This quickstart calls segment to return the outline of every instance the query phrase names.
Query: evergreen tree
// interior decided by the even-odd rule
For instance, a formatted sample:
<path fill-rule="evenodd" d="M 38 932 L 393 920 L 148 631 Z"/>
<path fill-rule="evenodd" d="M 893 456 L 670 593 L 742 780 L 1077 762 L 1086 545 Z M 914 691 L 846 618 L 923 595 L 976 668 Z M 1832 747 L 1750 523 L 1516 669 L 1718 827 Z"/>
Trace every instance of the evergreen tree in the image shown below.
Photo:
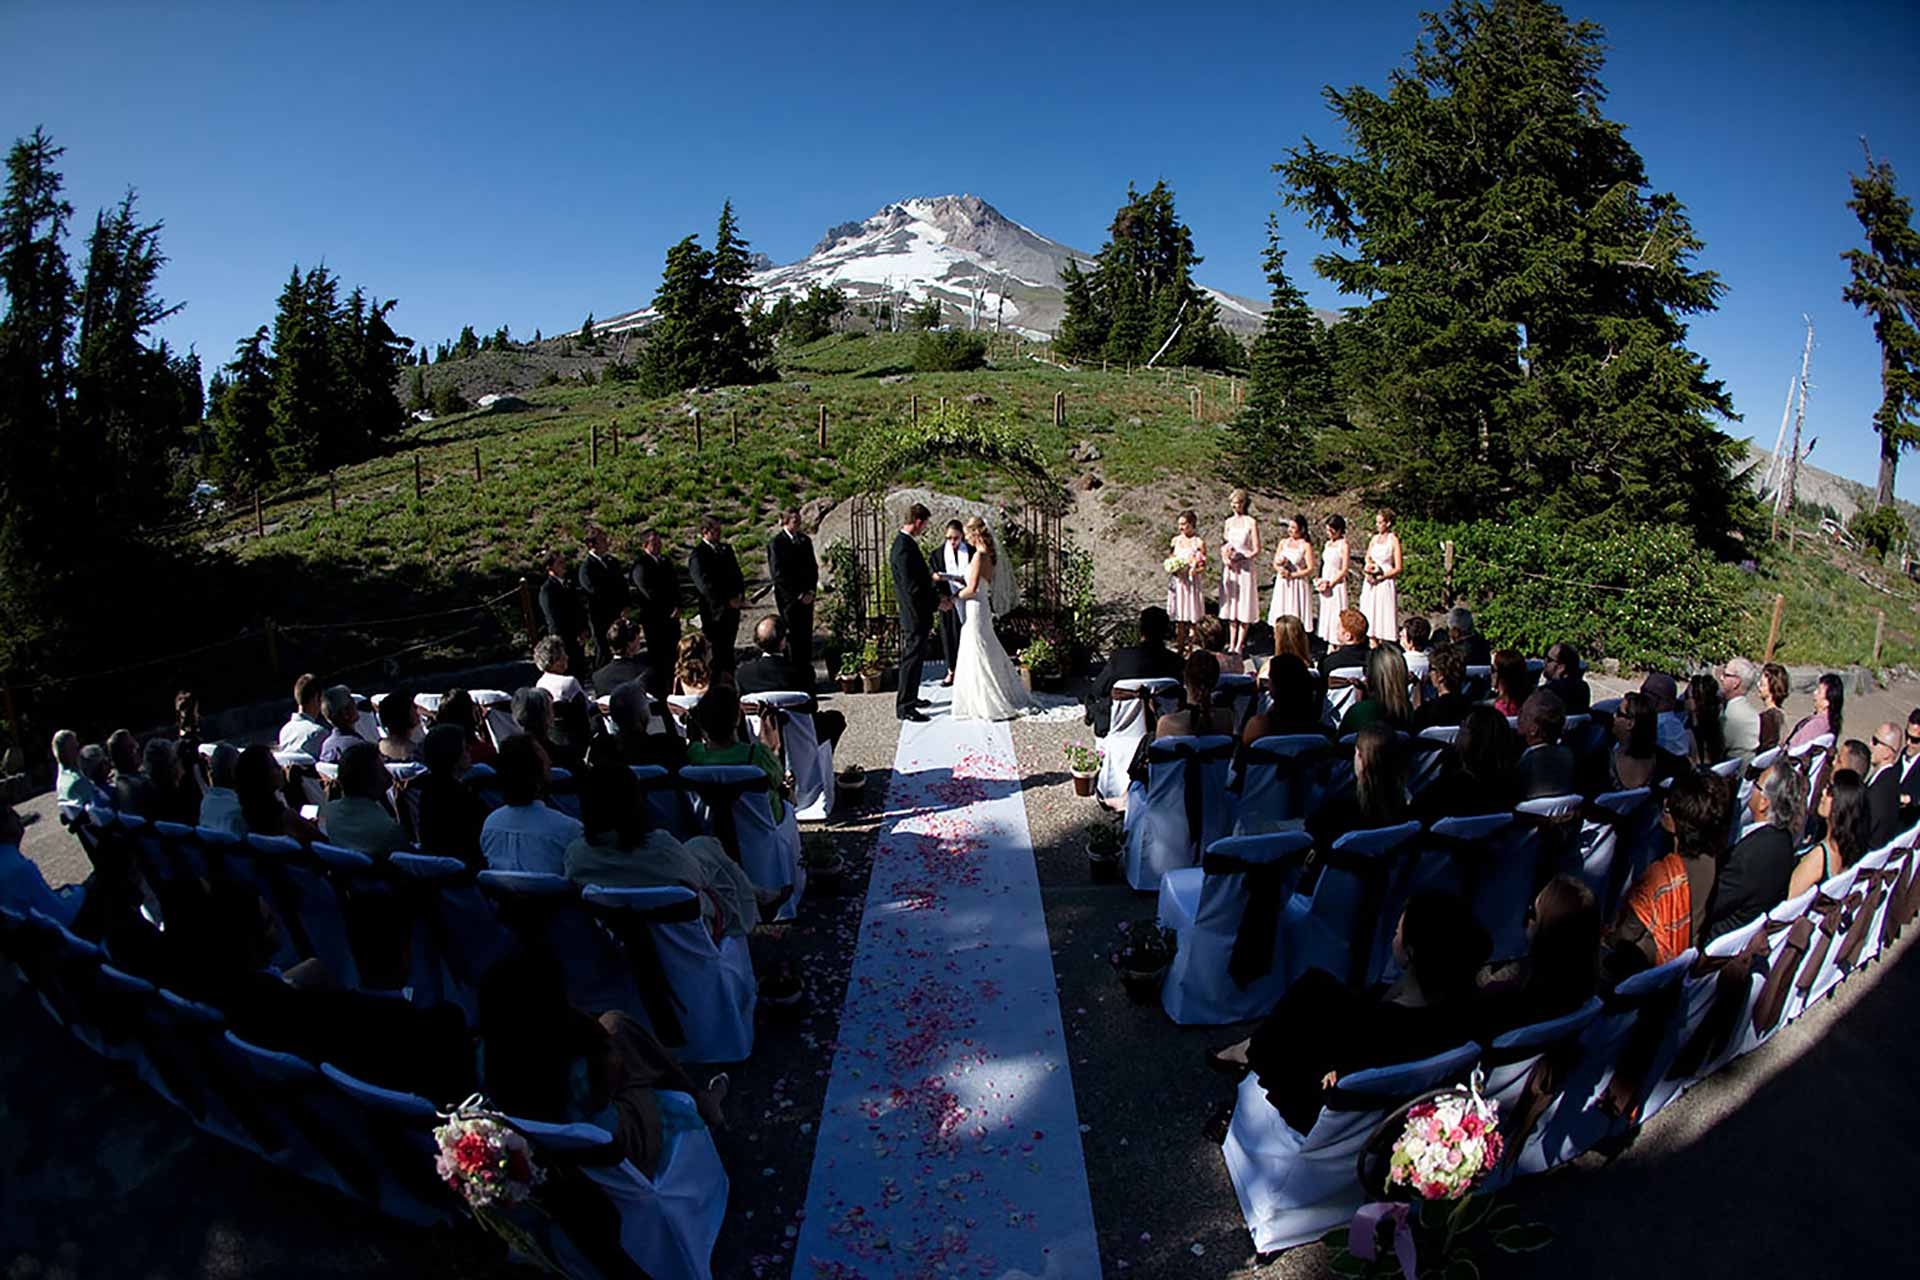
<path fill-rule="evenodd" d="M 1314 473 L 1313 457 L 1322 432 L 1339 421 L 1338 405 L 1321 324 L 1285 270 L 1285 251 L 1280 244 L 1276 221 L 1269 218 L 1268 244 L 1262 259 L 1271 288 L 1269 312 L 1252 347 L 1250 373 L 1244 406 L 1237 420 L 1233 459 L 1238 478 L 1247 484 L 1294 486 Z"/>
<path fill-rule="evenodd" d="M 1920 444 L 1920 333 L 1920 234 L 1912 225 L 1912 202 L 1898 192 L 1894 170 L 1888 162 L 1875 159 L 1867 149 L 1865 176 L 1851 176 L 1853 198 L 1847 203 L 1862 225 L 1867 247 L 1843 252 L 1852 275 L 1842 297 L 1870 317 L 1881 352 L 1882 401 L 1872 420 L 1881 440 L 1876 506 L 1884 509 L 1892 504 L 1895 474 L 1901 449 Z"/>
<path fill-rule="evenodd" d="M 1378 377 L 1359 391 L 1358 415 L 1374 420 L 1393 446 L 1372 460 L 1404 507 L 1452 517 L 1474 516 L 1514 498 L 1579 517 L 1623 508 L 1639 520 L 1685 524 L 1720 544 L 1745 508 L 1730 475 L 1737 447 L 1712 421 L 1734 416 L 1724 388 L 1686 345 L 1685 316 L 1713 309 L 1721 287 L 1715 275 L 1689 266 L 1702 247 L 1677 199 L 1649 191 L 1643 164 L 1618 123 L 1603 116 L 1601 32 L 1542 0 L 1455 0 L 1424 20 L 1427 32 L 1385 97 L 1361 86 L 1326 94 L 1356 148 L 1343 156 L 1304 141 L 1281 166 L 1294 205 L 1341 247 L 1314 264 L 1344 292 L 1371 299 L 1350 322 L 1368 331 L 1355 347 L 1379 358 Z"/>
<path fill-rule="evenodd" d="M 667 251 L 661 283 L 652 303 L 658 317 L 648 329 L 640 362 L 643 382 L 656 394 L 669 394 L 704 383 L 707 357 L 707 328 L 713 308 L 712 258 L 694 236 L 687 236 Z"/>
<path fill-rule="evenodd" d="M 909 315 L 909 323 L 911 327 L 923 330 L 937 329 L 942 322 L 942 309 L 940 300 L 930 293 L 926 300 L 919 306 L 913 309 Z"/>
<path fill-rule="evenodd" d="M 599 348 L 599 341 L 594 329 L 593 316 L 589 311 L 578 334 L 578 339 L 582 348 L 592 352 L 597 352 Z"/>
<path fill-rule="evenodd" d="M 278 474 L 274 448 L 274 419 L 275 369 L 268 351 L 269 329 L 263 326 L 237 344 L 234 359 L 215 379 L 216 387 L 212 400 L 211 422 L 216 474 L 228 487 L 251 491 L 271 483 Z"/>
<path fill-rule="evenodd" d="M 273 330 L 274 394 L 272 404 L 273 455 L 279 472 L 289 475 L 307 475 L 323 465 L 326 453 L 322 436 L 324 424 L 339 401 L 334 331 L 337 308 L 337 281 L 327 269 L 319 266 L 302 275 L 297 265 L 281 294 Z"/>
<path fill-rule="evenodd" d="M 493 344 L 495 349 L 503 352 L 510 349 L 511 343 L 508 326 L 503 325 L 498 328 L 493 336 Z"/>
<path fill-rule="evenodd" d="M 409 396 L 407 408 L 411 412 L 417 412 L 427 409 L 430 403 L 427 392 L 423 369 L 416 365 L 412 370 L 409 386 Z"/>
<path fill-rule="evenodd" d="M 748 314 L 753 292 L 750 283 L 752 264 L 748 243 L 741 238 L 729 200 L 724 203 L 715 233 L 715 245 L 708 259 L 710 277 L 704 322 L 707 359 L 701 382 L 714 385 L 737 385 L 763 381 L 763 368 L 769 352 L 758 341 L 750 325 Z"/>
<path fill-rule="evenodd" d="M 481 344 L 472 326 L 465 325 L 452 349 L 452 359 L 467 359 L 477 354 L 481 349 Z M 591 327 L 591 316 L 587 322 Z"/>

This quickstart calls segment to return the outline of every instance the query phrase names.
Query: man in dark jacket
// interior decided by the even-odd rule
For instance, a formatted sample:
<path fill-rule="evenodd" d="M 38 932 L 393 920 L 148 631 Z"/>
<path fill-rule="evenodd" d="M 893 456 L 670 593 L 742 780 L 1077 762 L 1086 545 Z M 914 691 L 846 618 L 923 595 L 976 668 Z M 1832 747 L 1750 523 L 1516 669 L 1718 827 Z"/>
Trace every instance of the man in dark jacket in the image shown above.
<path fill-rule="evenodd" d="M 587 552 L 578 571 L 578 583 L 585 597 L 593 646 L 594 670 L 605 665 L 614 657 L 607 647 L 607 630 L 626 607 L 629 593 L 626 573 L 608 554 L 608 542 L 605 532 L 595 527 L 589 527 L 586 534 Z"/>
<path fill-rule="evenodd" d="M 1456 606 L 1447 614 L 1447 626 L 1453 642 L 1462 648 L 1467 666 L 1487 666 L 1491 664 L 1491 648 L 1489 642 L 1477 632 L 1473 616 L 1468 608 Z"/>
<path fill-rule="evenodd" d="M 1577 794 L 1577 763 L 1572 751 L 1560 742 L 1566 719 L 1565 707 L 1554 693 L 1543 689 L 1531 694 L 1522 705 L 1518 718 L 1518 731 L 1525 746 L 1517 767 L 1520 800 Z"/>
<path fill-rule="evenodd" d="M 1900 820 L 1900 756 L 1902 733 L 1900 726 L 1888 721 L 1878 726 L 1869 745 L 1871 767 L 1866 781 L 1870 823 L 1870 847 L 1878 849 L 1891 841 L 1903 830 Z"/>
<path fill-rule="evenodd" d="M 736 674 L 736 686 L 744 699 L 755 693 L 795 692 L 813 695 L 812 672 L 804 670 L 788 657 L 785 624 L 778 616 L 768 615 L 757 624 L 755 635 L 758 656 L 740 665 Z M 841 712 L 820 710 L 817 701 L 809 706 L 818 739 L 836 745 L 846 726 L 845 716 Z"/>
<path fill-rule="evenodd" d="M 701 519 L 701 537 L 689 557 L 688 567 L 697 598 L 702 628 L 712 645 L 714 666 L 717 671 L 732 672 L 736 664 L 735 648 L 745 588 L 744 578 L 734 551 L 722 538 L 722 524 L 716 516 L 709 514 Z"/>
<path fill-rule="evenodd" d="M 655 697 L 666 697 L 673 674 L 681 631 L 680 615 L 680 576 L 677 567 L 666 557 L 663 539 L 656 529 L 646 528 L 641 535 L 641 551 L 631 572 L 631 581 L 635 590 L 637 619 L 644 633 L 646 655 L 651 681 L 648 687 Z"/>
<path fill-rule="evenodd" d="M 931 513 L 923 504 L 912 504 L 890 547 L 889 562 L 899 608 L 901 645 L 895 715 L 901 721 L 922 722 L 928 718 L 919 710 L 922 700 L 919 695 L 925 648 L 936 611 L 951 608 L 951 600 L 938 592 L 918 540 L 930 521 Z"/>
<path fill-rule="evenodd" d="M 1576 648 L 1569 643 L 1561 642 L 1548 647 L 1543 666 L 1541 688 L 1552 692 L 1560 699 L 1568 715 L 1585 714 L 1590 711 L 1591 695 L 1590 687 L 1582 676 L 1582 664 Z"/>
<path fill-rule="evenodd" d="M 1324 678 L 1341 669 L 1355 668 L 1364 669 L 1370 652 L 1368 623 L 1364 614 L 1355 607 L 1340 611 L 1340 633 L 1344 641 L 1340 646 L 1329 650 L 1320 660 L 1319 671 Z"/>
<path fill-rule="evenodd" d="M 1777 765 L 1766 770 L 1752 788 L 1748 804 L 1749 823 L 1739 841 L 1728 854 L 1713 884 L 1700 945 L 1751 922 L 1785 900 L 1797 858 L 1794 833 L 1804 825 L 1808 782 L 1792 765 Z"/>
<path fill-rule="evenodd" d="M 578 589 L 564 574 L 564 556 L 557 550 L 546 553 L 542 559 L 547 575 L 539 591 L 539 604 L 547 634 L 557 637 L 566 649 L 570 672 L 590 671 L 583 642 L 589 623 L 585 606 Z"/>
<path fill-rule="evenodd" d="M 653 674 L 643 656 L 643 640 L 640 626 L 627 617 L 616 617 L 604 638 L 607 648 L 613 656 L 608 662 L 591 674 L 591 689 L 596 696 L 610 696 L 621 684 L 637 680 L 650 687 L 654 683 Z"/>
<path fill-rule="evenodd" d="M 1139 618 L 1139 644 L 1118 648 L 1104 665 L 1089 697 L 1085 717 L 1097 736 L 1107 736 L 1111 727 L 1112 697 L 1115 682 L 1127 679 L 1165 678 L 1180 680 L 1183 674 L 1182 660 L 1166 646 L 1172 634 L 1172 623 L 1166 611 L 1156 606 L 1143 609 Z"/>
<path fill-rule="evenodd" d="M 812 683 L 814 613 L 819 576 L 818 564 L 811 538 L 803 531 L 798 507 L 788 507 L 782 512 L 780 529 L 769 541 L 767 551 L 768 566 L 778 612 L 785 625 L 788 653 L 793 663 L 809 673 L 806 683 L 796 687 L 811 690 Z"/>

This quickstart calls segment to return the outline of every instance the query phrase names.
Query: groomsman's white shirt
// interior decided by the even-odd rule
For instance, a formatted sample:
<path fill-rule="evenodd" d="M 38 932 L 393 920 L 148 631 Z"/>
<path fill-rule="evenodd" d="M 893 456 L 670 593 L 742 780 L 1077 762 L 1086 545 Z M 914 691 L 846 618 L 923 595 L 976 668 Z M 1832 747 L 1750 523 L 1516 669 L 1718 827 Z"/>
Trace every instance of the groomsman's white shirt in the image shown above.
<path fill-rule="evenodd" d="M 975 550 L 963 539 L 957 547 L 943 542 L 941 547 L 945 572 L 958 575 L 962 581 L 946 582 L 949 592 L 956 597 L 954 601 L 954 611 L 957 625 L 964 626 L 970 602 L 958 599 L 958 594 L 964 587 L 964 579 Z"/>

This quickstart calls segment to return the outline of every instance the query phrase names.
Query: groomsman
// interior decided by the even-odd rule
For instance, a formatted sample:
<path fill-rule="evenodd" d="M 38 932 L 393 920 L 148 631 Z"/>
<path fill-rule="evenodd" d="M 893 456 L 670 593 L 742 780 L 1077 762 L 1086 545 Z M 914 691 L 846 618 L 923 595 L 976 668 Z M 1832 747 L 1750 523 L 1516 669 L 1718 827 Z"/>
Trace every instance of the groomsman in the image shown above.
<path fill-rule="evenodd" d="M 681 629 L 679 612 L 681 588 L 679 570 L 666 555 L 662 537 L 656 529 L 648 528 L 641 534 L 641 552 L 631 572 L 631 579 L 638 602 L 636 614 L 645 636 L 647 663 L 652 683 L 649 690 L 657 697 L 666 697 L 676 662 Z"/>
<path fill-rule="evenodd" d="M 539 590 L 539 606 L 547 633 L 560 639 L 567 654 L 570 671 L 589 671 L 583 640 L 589 624 L 586 607 L 577 588 L 566 578 L 564 557 L 557 549 L 543 555 L 543 564 L 547 575 Z"/>
<path fill-rule="evenodd" d="M 954 598 L 952 608 L 940 613 L 939 620 L 943 650 L 947 670 L 941 686 L 953 685 L 961 629 L 964 623 L 966 603 L 957 599 L 973 554 L 973 548 L 964 540 L 964 528 L 959 520 L 950 520 L 946 525 L 944 542 L 934 553 L 932 569 L 944 594 Z M 945 575 L 961 577 L 961 582 L 948 581 Z"/>
<path fill-rule="evenodd" d="M 736 664 L 735 650 L 741 611 L 744 605 L 745 582 L 734 549 L 722 539 L 722 524 L 716 516 L 709 514 L 701 519 L 701 537 L 690 555 L 688 567 L 697 598 L 702 627 L 712 646 L 716 671 L 733 672 Z"/>
<path fill-rule="evenodd" d="M 627 576 L 608 554 L 608 539 L 600 528 L 589 526 L 585 538 L 587 553 L 578 570 L 578 583 L 584 595 L 591 628 L 595 670 L 605 666 L 615 656 L 608 647 L 607 631 L 625 609 L 628 598 Z M 577 677 L 584 673 L 574 672 Z"/>
<path fill-rule="evenodd" d="M 769 542 L 767 552 L 768 567 L 778 612 L 785 624 L 789 660 L 808 678 L 805 690 L 813 688 L 813 641 L 815 606 L 819 575 L 817 560 L 811 540 L 802 528 L 798 507 L 789 507 L 782 512 L 780 529 Z"/>

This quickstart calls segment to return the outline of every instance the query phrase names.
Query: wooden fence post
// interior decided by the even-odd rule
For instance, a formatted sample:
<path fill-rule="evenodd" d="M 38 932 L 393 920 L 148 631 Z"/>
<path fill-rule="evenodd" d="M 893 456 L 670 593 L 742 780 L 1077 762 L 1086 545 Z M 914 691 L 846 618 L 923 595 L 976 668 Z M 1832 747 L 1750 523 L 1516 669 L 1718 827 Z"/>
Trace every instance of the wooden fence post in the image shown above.
<path fill-rule="evenodd" d="M 256 536 L 264 536 L 264 528 L 263 511 L 260 493 L 257 487 L 254 494 L 254 511 L 256 522 Z"/>
<path fill-rule="evenodd" d="M 617 420 L 610 423 L 611 456 L 616 459 L 620 456 L 620 435 Z"/>
<path fill-rule="evenodd" d="M 328 471 L 328 481 L 330 505 L 330 512 L 337 513 L 338 508 L 336 474 L 332 469 Z"/>
<path fill-rule="evenodd" d="M 277 678 L 281 670 L 279 661 L 277 628 L 273 618 L 269 616 L 264 621 L 265 642 L 269 674 Z"/>
<path fill-rule="evenodd" d="M 938 411 L 940 424 L 944 426 L 946 419 L 946 412 L 947 404 L 946 397 L 943 396 L 939 398 L 939 404 Z"/>
<path fill-rule="evenodd" d="M 483 484 L 483 476 L 481 452 L 480 447 L 476 445 L 474 449 L 474 478 L 476 485 Z"/>
<path fill-rule="evenodd" d="M 1872 660 L 1873 665 L 1878 665 L 1880 661 L 1884 636 L 1885 618 L 1885 610 L 1876 610 L 1876 625 L 1873 645 Z"/>
<path fill-rule="evenodd" d="M 1769 634 L 1762 662 L 1772 662 L 1781 630 L 1784 606 L 1784 594 L 1776 594 L 1774 602 Z"/>
<path fill-rule="evenodd" d="M 529 582 L 524 576 L 518 580 L 518 593 L 529 645 L 538 636 L 535 627 L 535 610 L 533 593 Z"/>
<path fill-rule="evenodd" d="M 694 440 L 694 449 L 696 453 L 701 452 L 703 447 L 703 432 L 701 411 L 697 408 L 692 411 L 692 417 Z"/>
<path fill-rule="evenodd" d="M 732 447 L 738 448 L 739 443 L 739 432 L 737 410 L 729 408 L 730 440 Z"/>
<path fill-rule="evenodd" d="M 919 399 L 917 393 L 910 395 L 910 409 L 911 423 L 914 428 L 917 428 L 919 424 Z"/>
<path fill-rule="evenodd" d="M 590 424 L 589 433 L 589 455 L 590 469 L 597 469 L 598 453 L 598 431 L 597 424 Z"/>
<path fill-rule="evenodd" d="M 828 411 L 824 404 L 819 406 L 818 417 L 818 448 L 824 454 L 828 448 Z"/>
<path fill-rule="evenodd" d="M 423 485 L 421 457 L 416 450 L 413 455 L 414 485 L 416 502 L 423 501 Z"/>

